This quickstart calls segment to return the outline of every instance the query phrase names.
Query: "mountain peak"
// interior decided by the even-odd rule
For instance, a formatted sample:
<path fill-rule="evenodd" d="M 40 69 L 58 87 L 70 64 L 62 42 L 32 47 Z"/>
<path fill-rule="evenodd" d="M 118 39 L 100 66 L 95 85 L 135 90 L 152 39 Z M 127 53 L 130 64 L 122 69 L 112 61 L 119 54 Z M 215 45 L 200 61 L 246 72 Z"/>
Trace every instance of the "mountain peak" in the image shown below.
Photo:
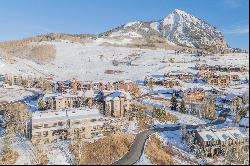
<path fill-rule="evenodd" d="M 175 9 L 175 10 L 163 19 L 159 21 L 153 21 L 149 22 L 143 21 L 138 21 L 130 22 L 120 27 L 114 29 L 103 34 L 110 37 L 137 38 L 148 40 L 149 39 L 160 39 L 161 41 L 165 41 L 176 44 L 176 45 L 181 46 L 187 47 L 207 50 L 211 52 L 223 52 L 223 50 L 227 49 L 227 43 L 225 42 L 223 34 L 213 26 L 202 20 L 184 11 L 179 9 Z"/>
<path fill-rule="evenodd" d="M 175 13 L 185 15 L 186 15 L 189 14 L 184 11 L 179 9 L 176 9 L 172 12 Z"/>

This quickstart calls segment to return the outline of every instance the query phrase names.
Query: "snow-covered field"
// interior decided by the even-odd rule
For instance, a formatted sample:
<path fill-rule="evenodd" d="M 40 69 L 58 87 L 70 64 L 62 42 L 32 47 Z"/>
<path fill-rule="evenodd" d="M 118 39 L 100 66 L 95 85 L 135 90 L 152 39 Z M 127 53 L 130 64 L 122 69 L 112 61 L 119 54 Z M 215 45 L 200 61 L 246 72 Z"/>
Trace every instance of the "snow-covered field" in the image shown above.
<path fill-rule="evenodd" d="M 19 87 L 11 86 L 13 87 L 7 88 L 1 88 L 0 86 L 0 102 L 12 102 L 24 99 L 25 97 L 32 96 L 33 94 L 33 93 L 24 89 L 22 89 Z"/>
<path fill-rule="evenodd" d="M 124 126 L 124 127 L 123 131 L 130 134 L 137 134 L 139 132 L 137 124 L 137 121 L 129 121 L 124 123 L 126 123 Z"/>
<path fill-rule="evenodd" d="M 17 152 L 19 156 L 18 157 L 16 162 L 15 165 L 31 165 L 35 160 L 35 151 L 30 141 L 25 139 L 24 138 L 17 135 L 15 136 L 10 137 L 10 142 L 11 148 L 12 150 Z M 3 137 L 0 137 L 0 153 L 3 149 L 3 145 L 4 147 L 3 141 Z"/>
<path fill-rule="evenodd" d="M 145 153 L 144 151 L 140 159 L 137 163 L 134 164 L 136 165 L 153 165 L 148 157 Z"/>
<path fill-rule="evenodd" d="M 197 72 L 189 68 L 194 66 L 198 63 L 229 65 L 245 65 L 249 68 L 248 58 L 248 54 L 235 54 L 224 56 L 216 56 L 198 57 L 193 56 L 189 54 L 183 54 L 175 55 L 173 50 L 166 50 L 158 49 L 154 50 L 148 49 L 132 48 L 108 46 L 103 45 L 102 41 L 98 41 L 91 43 L 84 44 L 67 42 L 67 41 L 56 42 L 48 42 L 34 43 L 37 44 L 42 44 L 44 43 L 54 45 L 57 51 L 55 60 L 49 64 L 45 65 L 39 65 L 32 61 L 25 59 L 16 58 L 16 62 L 12 64 L 9 63 L 5 60 L 0 58 L 0 73 L 5 74 L 3 73 L 26 74 L 36 76 L 46 74 L 44 75 L 53 74 L 58 79 L 63 80 L 75 77 L 84 81 L 109 81 L 127 79 L 137 80 L 144 79 L 146 75 L 151 74 L 164 73 L 176 70 L 195 73 Z M 120 71 L 120 73 L 110 74 L 104 74 L 106 70 Z M 114 60 L 121 62 L 118 66 L 114 66 L 111 62 Z M 170 58 L 174 60 L 174 62 L 169 62 Z M 131 66 L 126 64 L 131 61 Z"/>
<path fill-rule="evenodd" d="M 43 145 L 38 147 L 38 149 L 42 150 L 47 155 L 48 159 L 49 165 L 73 165 L 73 158 L 70 153 L 68 148 L 69 142 L 67 141 L 62 141 L 54 143 Z M 36 160 L 37 148 L 34 147 L 30 141 L 26 139 L 21 136 L 16 135 L 16 136 L 11 137 L 10 141 L 12 150 L 17 152 L 19 155 L 15 164 L 16 165 L 28 165 L 35 164 Z M 3 137 L 0 137 L 0 153 L 3 149 Z"/>
<path fill-rule="evenodd" d="M 177 154 L 173 156 L 173 160 L 174 160 L 180 164 L 183 165 L 193 165 L 194 163 L 189 161 L 196 160 L 194 156 L 186 151 L 188 151 L 188 147 L 185 143 L 180 140 L 180 131 L 168 131 L 166 132 L 158 133 L 157 136 L 162 141 L 164 146 L 168 146 L 172 148 Z M 149 158 L 145 153 L 145 149 L 140 159 L 135 165 L 153 165 Z M 187 161 L 182 159 L 184 158 L 183 157 L 191 159 L 192 160 Z M 176 155 L 181 152 L 181 156 Z M 145 143 L 147 144 L 150 139 Z"/>
<path fill-rule="evenodd" d="M 185 114 L 175 111 L 168 110 L 166 111 L 174 115 L 178 118 L 178 121 L 176 122 L 183 124 L 197 125 L 200 124 L 206 124 L 208 120 L 205 120 L 192 115 L 186 114 Z"/>
<path fill-rule="evenodd" d="M 43 147 L 44 151 L 49 153 L 46 153 L 48 157 L 49 163 L 47 164 L 52 165 L 72 165 L 74 164 L 73 159 L 73 157 L 69 151 L 69 149 L 68 147 L 70 143 L 69 141 L 60 141 L 58 142 L 46 145 L 47 146 Z"/>

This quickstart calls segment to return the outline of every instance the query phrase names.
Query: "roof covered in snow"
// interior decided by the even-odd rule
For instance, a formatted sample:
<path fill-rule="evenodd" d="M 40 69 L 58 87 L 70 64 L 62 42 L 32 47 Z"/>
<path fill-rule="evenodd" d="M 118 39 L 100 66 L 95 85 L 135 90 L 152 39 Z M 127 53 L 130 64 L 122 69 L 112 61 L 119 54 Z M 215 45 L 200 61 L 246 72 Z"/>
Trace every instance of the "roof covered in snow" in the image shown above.
<path fill-rule="evenodd" d="M 207 141 L 218 140 L 218 138 L 214 133 L 213 131 L 209 130 L 200 130 L 202 131 L 198 131 L 198 133 L 201 137 L 203 140 L 203 141 Z"/>
<path fill-rule="evenodd" d="M 95 95 L 95 91 L 93 90 L 88 90 L 84 92 L 84 97 L 89 98 L 93 98 Z"/>
<path fill-rule="evenodd" d="M 217 140 L 224 141 L 222 142 L 229 140 L 236 140 L 240 138 L 245 138 L 246 136 L 237 128 L 224 128 L 220 129 L 203 129 L 196 132 L 202 137 L 203 141 L 208 141 Z"/>
<path fill-rule="evenodd" d="M 64 94 L 59 93 L 55 93 L 51 94 L 51 93 L 46 94 L 43 96 L 43 100 L 47 101 L 48 100 L 51 98 L 55 98 L 60 99 L 65 98 L 69 98 L 82 97 L 83 93 L 82 95 L 82 92 L 78 92 L 77 94 L 63 93 Z"/>
<path fill-rule="evenodd" d="M 44 111 L 39 111 L 32 113 L 32 119 L 33 123 L 47 122 L 63 120 L 72 119 L 97 118 L 103 117 L 102 116 L 97 109 L 81 108 L 78 109 L 73 109 L 57 111 L 50 111 L 52 110 Z"/>
<path fill-rule="evenodd" d="M 105 96 L 105 101 L 118 100 L 120 99 L 118 98 L 125 98 L 129 100 L 132 99 L 131 95 L 129 93 L 122 91 L 114 91 L 109 94 Z"/>
<path fill-rule="evenodd" d="M 227 130 L 219 130 L 214 132 L 215 134 L 219 139 L 219 140 L 224 142 L 225 141 L 229 140 L 230 139 L 234 140 L 236 138 L 230 134 Z"/>
<path fill-rule="evenodd" d="M 241 119 L 239 123 L 240 126 L 249 127 L 249 117 L 245 117 Z"/>
<path fill-rule="evenodd" d="M 228 130 L 228 131 L 235 139 L 242 138 L 246 138 L 246 137 L 240 130 L 235 128 L 235 129 Z"/>

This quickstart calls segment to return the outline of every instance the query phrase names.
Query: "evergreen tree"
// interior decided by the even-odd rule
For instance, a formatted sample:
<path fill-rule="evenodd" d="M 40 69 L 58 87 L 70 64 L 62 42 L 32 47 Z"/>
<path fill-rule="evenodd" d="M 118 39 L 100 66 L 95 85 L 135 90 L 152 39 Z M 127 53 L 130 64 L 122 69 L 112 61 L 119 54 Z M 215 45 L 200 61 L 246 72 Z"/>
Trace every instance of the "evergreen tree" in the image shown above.
<path fill-rule="evenodd" d="M 28 81 L 25 79 L 24 78 L 21 82 L 21 85 L 25 88 L 27 88 L 28 84 Z"/>
<path fill-rule="evenodd" d="M 213 98 L 207 97 L 209 98 L 205 98 L 202 104 L 203 105 L 202 108 L 203 109 L 202 114 L 203 117 L 208 118 L 212 120 L 216 119 L 217 114 L 216 113 L 216 107 L 215 102 Z"/>
<path fill-rule="evenodd" d="M 178 106 L 177 99 L 175 93 L 172 95 L 171 102 L 171 108 L 170 106 L 171 110 L 175 110 L 176 111 Z"/>
<path fill-rule="evenodd" d="M 154 107 L 154 110 L 152 114 L 152 117 L 157 119 L 161 119 L 166 117 L 166 111 L 162 109 Z"/>
<path fill-rule="evenodd" d="M 144 85 L 145 87 L 148 83 L 148 79 L 149 78 L 145 77 L 144 81 Z"/>
<path fill-rule="evenodd" d="M 241 118 L 245 116 L 247 112 L 245 109 L 241 108 L 238 112 L 237 114 L 241 117 Z"/>
<path fill-rule="evenodd" d="M 38 109 L 41 110 L 45 110 L 46 108 L 46 104 L 44 100 L 40 99 L 38 101 Z"/>
<path fill-rule="evenodd" d="M 169 83 L 169 87 L 171 88 L 175 85 L 174 84 L 171 80 Z"/>
<path fill-rule="evenodd" d="M 214 99 L 212 99 L 209 101 L 209 105 L 207 106 L 209 109 L 210 119 L 214 120 L 214 118 L 215 120 L 217 115 L 216 112 L 216 108 Z"/>
<path fill-rule="evenodd" d="M 184 100 L 182 99 L 181 103 L 180 104 L 180 112 L 182 113 L 186 113 L 186 108 Z"/>
<path fill-rule="evenodd" d="M 106 105 L 105 112 L 106 117 L 107 116 L 111 116 L 111 111 L 109 105 Z"/>
<path fill-rule="evenodd" d="M 153 80 L 151 78 L 148 83 L 148 86 L 151 94 L 153 91 Z"/>
<path fill-rule="evenodd" d="M 53 100 L 51 98 L 48 102 L 48 109 L 53 109 Z"/>
<path fill-rule="evenodd" d="M 140 118 L 141 119 L 146 117 L 147 116 L 145 111 L 144 111 L 141 109 L 137 109 L 136 114 L 136 118 Z"/>

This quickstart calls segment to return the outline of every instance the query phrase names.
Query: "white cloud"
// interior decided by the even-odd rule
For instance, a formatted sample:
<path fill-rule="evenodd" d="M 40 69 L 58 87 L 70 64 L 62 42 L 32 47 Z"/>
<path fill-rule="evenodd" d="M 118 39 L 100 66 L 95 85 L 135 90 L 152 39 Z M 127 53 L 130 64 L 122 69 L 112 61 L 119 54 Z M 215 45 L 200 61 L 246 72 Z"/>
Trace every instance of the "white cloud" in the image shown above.
<path fill-rule="evenodd" d="M 245 26 L 235 26 L 224 30 L 223 32 L 226 34 L 244 34 L 249 33 L 249 25 Z"/>

